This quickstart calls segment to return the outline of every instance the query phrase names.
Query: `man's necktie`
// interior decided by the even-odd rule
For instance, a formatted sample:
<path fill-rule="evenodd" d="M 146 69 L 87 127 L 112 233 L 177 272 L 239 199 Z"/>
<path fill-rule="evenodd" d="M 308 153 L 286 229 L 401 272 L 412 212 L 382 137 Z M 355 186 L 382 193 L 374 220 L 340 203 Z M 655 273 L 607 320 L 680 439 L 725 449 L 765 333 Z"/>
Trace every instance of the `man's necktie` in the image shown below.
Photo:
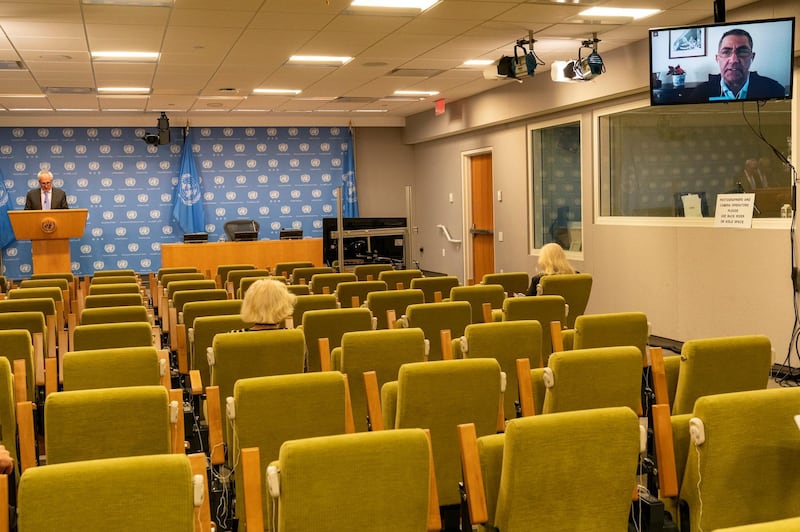
<path fill-rule="evenodd" d="M 43 210 L 49 210 L 50 208 L 50 192 L 45 192 L 45 194 Z"/>

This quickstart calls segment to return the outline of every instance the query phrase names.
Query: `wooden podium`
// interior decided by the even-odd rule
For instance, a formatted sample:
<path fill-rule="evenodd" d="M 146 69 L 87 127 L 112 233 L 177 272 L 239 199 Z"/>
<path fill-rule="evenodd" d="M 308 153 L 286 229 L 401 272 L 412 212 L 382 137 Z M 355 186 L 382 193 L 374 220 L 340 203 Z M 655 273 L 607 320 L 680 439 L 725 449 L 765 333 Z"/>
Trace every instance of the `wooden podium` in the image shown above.
<path fill-rule="evenodd" d="M 58 273 L 71 272 L 70 243 L 69 238 L 82 238 L 88 213 L 88 209 L 57 209 L 53 210 L 15 210 L 7 212 L 17 240 L 32 240 L 33 273 Z"/>

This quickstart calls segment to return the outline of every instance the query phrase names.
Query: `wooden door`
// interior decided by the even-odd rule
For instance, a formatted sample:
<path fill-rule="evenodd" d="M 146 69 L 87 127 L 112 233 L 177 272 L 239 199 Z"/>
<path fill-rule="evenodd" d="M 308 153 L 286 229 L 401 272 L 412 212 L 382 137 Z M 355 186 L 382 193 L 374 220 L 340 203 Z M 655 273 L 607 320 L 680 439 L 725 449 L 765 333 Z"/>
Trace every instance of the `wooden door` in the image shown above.
<path fill-rule="evenodd" d="M 471 193 L 471 213 L 472 225 L 470 229 L 470 235 L 472 239 L 472 279 L 468 280 L 468 284 L 479 283 L 485 274 L 494 272 L 493 178 L 492 171 L 492 157 L 491 152 L 470 157 Z"/>

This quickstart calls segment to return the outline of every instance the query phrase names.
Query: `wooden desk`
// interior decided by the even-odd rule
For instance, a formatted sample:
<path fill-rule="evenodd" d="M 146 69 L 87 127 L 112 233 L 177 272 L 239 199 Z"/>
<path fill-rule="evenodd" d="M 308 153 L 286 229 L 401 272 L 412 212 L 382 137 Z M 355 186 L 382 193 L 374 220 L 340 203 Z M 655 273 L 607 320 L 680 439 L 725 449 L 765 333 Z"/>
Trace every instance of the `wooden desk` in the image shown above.
<path fill-rule="evenodd" d="M 208 271 L 214 276 L 218 265 L 225 264 L 251 263 L 260 268 L 269 267 L 273 269 L 277 262 L 310 261 L 316 266 L 322 266 L 322 238 L 294 240 L 266 240 L 247 242 L 213 242 L 197 244 L 175 243 L 163 244 L 161 248 L 162 267 L 195 266 L 202 272 Z"/>

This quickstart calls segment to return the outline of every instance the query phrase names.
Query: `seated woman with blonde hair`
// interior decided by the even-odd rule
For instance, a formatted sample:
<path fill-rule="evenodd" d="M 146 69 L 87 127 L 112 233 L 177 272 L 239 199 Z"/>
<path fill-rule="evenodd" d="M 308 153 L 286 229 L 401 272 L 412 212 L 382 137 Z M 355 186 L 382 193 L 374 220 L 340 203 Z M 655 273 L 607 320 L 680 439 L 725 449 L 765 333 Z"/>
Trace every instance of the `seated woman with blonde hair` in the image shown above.
<path fill-rule="evenodd" d="M 243 321 L 255 324 L 247 330 L 251 331 L 277 329 L 282 328 L 282 322 L 293 314 L 296 296 L 289 292 L 285 283 L 273 280 L 263 279 L 254 282 L 248 289 L 243 300 L 240 315 Z"/>
<path fill-rule="evenodd" d="M 541 248 L 538 263 L 538 273 L 532 277 L 530 286 L 525 295 L 532 296 L 537 295 L 537 288 L 541 279 L 546 275 L 569 274 L 573 274 L 577 272 L 571 265 L 567 259 L 563 249 L 558 243 L 548 243 Z"/>

